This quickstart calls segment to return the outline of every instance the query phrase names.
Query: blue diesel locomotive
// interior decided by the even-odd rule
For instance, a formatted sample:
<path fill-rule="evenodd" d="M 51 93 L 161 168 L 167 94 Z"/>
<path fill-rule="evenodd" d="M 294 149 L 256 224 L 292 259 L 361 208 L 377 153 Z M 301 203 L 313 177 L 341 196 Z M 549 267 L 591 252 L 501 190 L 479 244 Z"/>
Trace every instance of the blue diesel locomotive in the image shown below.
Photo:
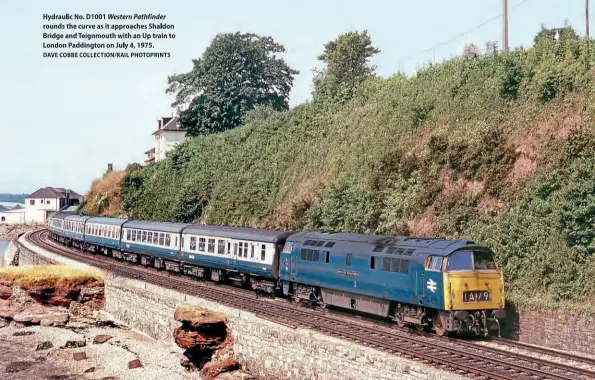
<path fill-rule="evenodd" d="M 499 324 L 505 317 L 505 303 L 503 277 L 489 248 L 471 241 L 416 238 L 361 234 L 267 230 L 252 228 L 154 222 L 108 218 L 93 218 L 55 214 L 47 221 L 52 238 L 62 243 L 128 261 L 218 282 L 228 282 L 260 292 L 307 302 L 323 307 L 329 305 L 391 319 L 400 326 L 412 325 L 421 330 L 432 329 L 439 335 L 469 331 L 486 334 L 493 329 L 499 329 Z"/>

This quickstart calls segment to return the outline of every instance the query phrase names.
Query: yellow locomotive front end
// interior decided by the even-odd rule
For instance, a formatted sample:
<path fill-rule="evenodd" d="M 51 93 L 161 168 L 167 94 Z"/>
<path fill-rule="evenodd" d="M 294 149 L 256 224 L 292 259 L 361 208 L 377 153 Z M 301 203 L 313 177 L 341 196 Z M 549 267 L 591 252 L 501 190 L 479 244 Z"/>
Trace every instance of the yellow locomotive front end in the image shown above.
<path fill-rule="evenodd" d="M 483 248 L 465 248 L 451 253 L 445 261 L 443 271 L 445 309 L 451 312 L 453 320 L 459 331 L 471 331 L 477 334 L 482 333 L 486 335 L 491 331 L 497 330 L 500 336 L 500 322 L 506 317 L 503 274 L 496 264 L 492 251 Z"/>

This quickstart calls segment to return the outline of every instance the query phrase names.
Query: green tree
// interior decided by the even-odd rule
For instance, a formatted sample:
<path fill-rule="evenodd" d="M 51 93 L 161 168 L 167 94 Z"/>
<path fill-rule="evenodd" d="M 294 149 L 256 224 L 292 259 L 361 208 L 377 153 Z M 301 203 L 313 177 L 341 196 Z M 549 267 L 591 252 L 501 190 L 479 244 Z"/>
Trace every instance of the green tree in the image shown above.
<path fill-rule="evenodd" d="M 366 78 L 374 75 L 375 67 L 369 64 L 369 59 L 375 54 L 379 53 L 380 50 L 372 46 L 371 39 L 366 30 L 361 33 L 358 31 L 350 32 L 340 35 L 336 40 L 328 42 L 324 46 L 324 52 L 317 59 L 327 64 L 325 69 L 318 71 L 314 79 L 314 95 L 315 99 L 325 98 L 339 101 L 350 99 L 353 95 L 354 91 L 359 84 Z"/>
<path fill-rule="evenodd" d="M 542 23 L 541 29 L 534 38 L 534 45 L 537 45 L 540 41 L 545 40 L 554 40 L 557 32 L 559 36 L 559 41 L 576 40 L 580 39 L 572 27 L 566 23 L 564 27 L 554 28 L 547 28 Z"/>
<path fill-rule="evenodd" d="M 179 107 L 189 104 L 188 108 L 180 112 L 180 124 L 188 130 L 188 135 L 193 136 L 200 134 L 219 132 L 234 128 L 243 123 L 246 113 L 260 105 L 270 107 L 275 110 L 285 110 L 289 108 L 288 100 L 294 77 L 300 72 L 292 69 L 276 54 L 285 52 L 285 48 L 270 37 L 262 37 L 255 34 L 235 32 L 217 35 L 203 54 L 201 58 L 193 60 L 194 68 L 189 72 L 168 77 L 169 85 L 165 93 L 176 93 L 176 99 L 172 106 Z"/>

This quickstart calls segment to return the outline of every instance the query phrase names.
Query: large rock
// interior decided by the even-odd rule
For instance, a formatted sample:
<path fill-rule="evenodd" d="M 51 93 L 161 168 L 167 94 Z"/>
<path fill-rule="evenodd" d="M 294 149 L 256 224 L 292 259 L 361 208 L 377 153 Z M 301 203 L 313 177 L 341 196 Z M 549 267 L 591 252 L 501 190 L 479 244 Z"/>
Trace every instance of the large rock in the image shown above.
<path fill-rule="evenodd" d="M 201 379 L 213 379 L 220 374 L 237 370 L 240 367 L 233 354 L 233 338 L 230 330 L 227 326 L 227 318 L 221 314 L 199 309 L 187 308 L 180 308 L 174 312 L 174 318 L 183 324 L 179 327 L 175 328 L 173 334 L 176 344 L 186 350 L 179 363 L 190 370 L 200 369 Z"/>
<path fill-rule="evenodd" d="M 175 329 L 173 334 L 176 344 L 181 347 L 188 349 L 192 348 L 199 349 L 217 349 L 225 342 L 228 334 L 227 327 L 227 318 L 221 314 L 197 309 L 181 308 L 174 313 L 174 318 L 178 321 L 182 322 L 182 326 Z"/>

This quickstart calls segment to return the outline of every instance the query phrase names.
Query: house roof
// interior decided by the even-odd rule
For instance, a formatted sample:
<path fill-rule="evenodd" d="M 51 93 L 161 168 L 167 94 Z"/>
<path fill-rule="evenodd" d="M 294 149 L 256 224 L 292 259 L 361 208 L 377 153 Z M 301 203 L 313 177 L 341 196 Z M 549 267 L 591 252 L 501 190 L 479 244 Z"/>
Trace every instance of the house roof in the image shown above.
<path fill-rule="evenodd" d="M 155 152 L 155 148 L 154 147 L 145 152 L 145 154 L 153 153 Z"/>
<path fill-rule="evenodd" d="M 27 199 L 34 198 L 55 198 L 66 199 L 66 192 L 70 192 L 69 199 L 82 199 L 83 196 L 70 189 L 59 188 L 49 187 L 39 189 L 33 193 L 26 197 Z"/>
<path fill-rule="evenodd" d="M 163 131 L 173 131 L 184 132 L 187 130 L 185 129 L 180 127 L 178 116 L 173 118 L 163 118 L 164 121 L 168 119 L 170 119 L 161 128 L 154 132 L 153 131 L 153 135 L 155 135 Z"/>

